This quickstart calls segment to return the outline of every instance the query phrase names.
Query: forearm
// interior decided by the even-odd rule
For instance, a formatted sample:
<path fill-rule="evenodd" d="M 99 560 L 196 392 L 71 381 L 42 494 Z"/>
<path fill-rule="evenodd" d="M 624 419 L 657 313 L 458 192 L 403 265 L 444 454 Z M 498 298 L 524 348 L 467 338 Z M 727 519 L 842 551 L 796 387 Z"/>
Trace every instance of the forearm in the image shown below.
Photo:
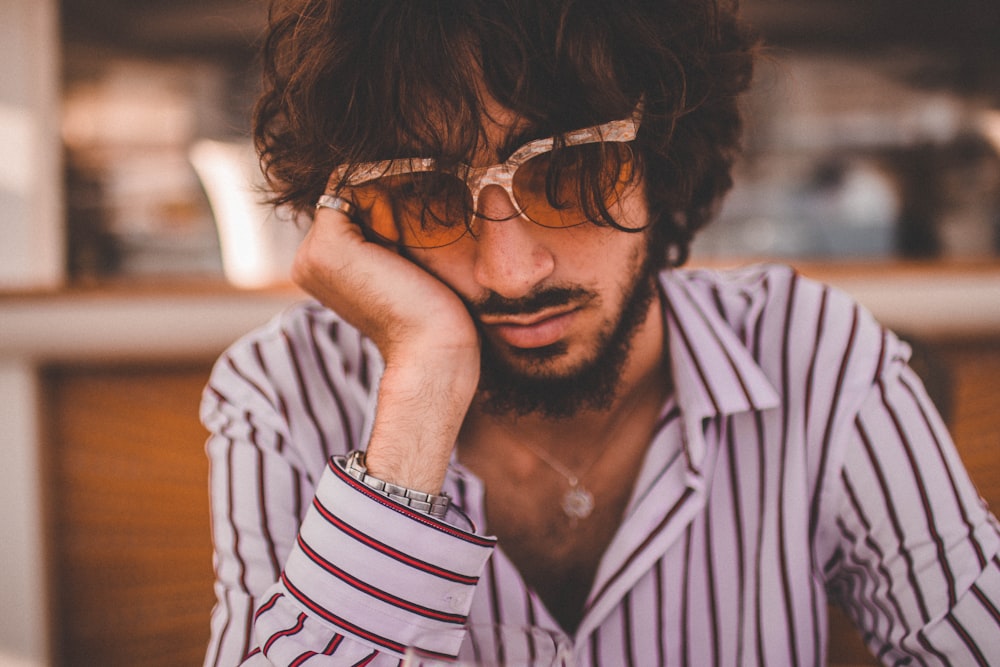
<path fill-rule="evenodd" d="M 326 448 L 331 429 L 290 428 L 282 456 L 303 448 L 301 438 L 316 438 L 328 459 L 321 477 L 313 459 L 308 462 L 309 480 L 315 491 L 291 544 L 290 553 L 272 587 L 257 596 L 258 609 L 252 620 L 249 664 L 297 664 L 310 655 L 333 655 L 332 664 L 396 664 L 403 648 L 423 629 L 462 628 L 480 572 L 492 552 L 493 541 L 447 523 L 462 515 L 454 512 L 441 521 L 384 495 L 344 471 L 341 456 L 351 449 L 365 449 L 369 476 L 417 491 L 440 494 L 458 434 L 479 381 L 479 335 L 462 301 L 451 289 L 404 257 L 363 241 L 358 228 L 339 213 L 321 210 L 296 259 L 295 280 L 378 348 L 383 362 L 374 414 L 370 413 L 371 383 L 359 382 L 366 395 L 366 418 L 372 419 L 367 442 L 358 442 L 365 429 L 351 429 L 344 448 Z M 300 382 L 309 365 L 299 363 L 327 344 L 316 340 L 303 354 L 290 356 L 289 387 L 259 407 L 280 424 L 288 419 L 315 423 L 324 402 L 311 402 Z M 372 368 L 360 363 L 345 365 L 337 358 L 344 341 L 338 341 L 315 366 L 334 370 L 318 373 L 317 385 L 324 388 L 343 369 Z M 296 330 L 277 337 L 276 354 L 302 333 Z M 250 417 L 243 403 L 232 410 L 236 422 Z M 250 442 L 256 441 L 256 424 L 245 429 Z M 228 479 L 234 492 L 247 481 Z M 303 398 L 293 405 L 282 400 L 284 395 Z M 249 392 L 266 384 L 250 383 Z M 302 415 L 288 408 L 305 407 Z"/>
<path fill-rule="evenodd" d="M 433 353 L 420 358 L 413 364 L 397 364 L 387 367 L 381 381 L 375 422 L 367 448 L 366 461 L 370 474 L 380 479 L 420 491 L 435 494 L 440 492 L 451 455 L 478 380 L 478 358 L 462 363 L 456 363 L 461 351 L 450 351 L 448 363 L 433 363 Z"/>
<path fill-rule="evenodd" d="M 378 479 L 419 491 L 438 494 L 460 428 L 477 386 L 480 362 L 478 332 L 461 298 L 449 287 L 405 256 L 366 241 L 359 227 L 342 214 L 325 209 L 318 211 L 313 226 L 297 253 L 293 276 L 298 284 L 344 318 L 376 344 L 386 364 L 380 383 L 377 412 L 366 454 L 369 473 Z M 364 215 L 392 216 L 382 202 Z"/>

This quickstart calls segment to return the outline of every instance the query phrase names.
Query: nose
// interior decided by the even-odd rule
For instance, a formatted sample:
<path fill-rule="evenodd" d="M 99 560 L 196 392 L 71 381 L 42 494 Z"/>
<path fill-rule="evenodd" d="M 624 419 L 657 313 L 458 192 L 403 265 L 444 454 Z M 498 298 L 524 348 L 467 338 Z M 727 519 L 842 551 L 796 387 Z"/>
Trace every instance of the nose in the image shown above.
<path fill-rule="evenodd" d="M 481 191 L 477 207 L 481 217 L 476 244 L 475 278 L 481 286 L 508 298 L 518 298 L 524 296 L 553 272 L 556 260 L 547 246 L 540 242 L 539 233 L 543 230 L 522 215 L 518 215 L 518 209 L 506 191 L 498 185 L 489 185 Z"/>

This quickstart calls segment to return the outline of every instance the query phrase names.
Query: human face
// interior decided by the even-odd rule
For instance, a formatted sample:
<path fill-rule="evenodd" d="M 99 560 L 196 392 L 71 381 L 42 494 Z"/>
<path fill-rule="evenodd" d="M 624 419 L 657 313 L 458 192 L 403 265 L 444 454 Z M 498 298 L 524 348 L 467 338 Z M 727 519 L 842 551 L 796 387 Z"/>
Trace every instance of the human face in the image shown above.
<path fill-rule="evenodd" d="M 658 343 L 662 340 L 658 319 L 649 306 L 654 294 L 648 251 L 647 212 L 643 182 L 634 180 L 610 210 L 617 223 L 638 231 L 630 232 L 590 223 L 566 228 L 544 228 L 523 217 L 504 189 L 494 185 L 481 190 L 477 212 L 485 220 L 475 237 L 468 234 L 449 246 L 432 249 L 408 249 L 407 254 L 455 290 L 466 302 L 482 333 L 484 365 L 480 389 L 497 411 L 536 412 L 555 417 L 570 416 L 576 408 L 601 407 L 612 399 L 636 342 L 636 332 L 646 324 L 642 345 Z"/>

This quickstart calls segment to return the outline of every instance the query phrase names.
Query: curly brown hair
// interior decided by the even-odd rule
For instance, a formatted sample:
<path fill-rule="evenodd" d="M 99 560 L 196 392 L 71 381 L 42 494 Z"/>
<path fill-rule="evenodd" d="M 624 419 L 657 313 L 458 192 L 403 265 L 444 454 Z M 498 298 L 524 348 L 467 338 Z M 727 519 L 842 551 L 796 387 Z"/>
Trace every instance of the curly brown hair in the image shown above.
<path fill-rule="evenodd" d="M 254 110 L 254 139 L 273 195 L 271 203 L 301 211 L 311 209 L 335 167 L 403 156 L 433 157 L 445 165 L 468 159 L 484 135 L 483 91 L 527 122 L 536 136 L 550 136 L 628 116 L 641 99 L 644 121 L 635 142 L 636 162 L 646 180 L 655 260 L 659 266 L 684 264 L 695 232 L 708 222 L 722 196 L 731 188 L 731 165 L 738 151 L 742 125 L 738 97 L 750 84 L 756 40 L 739 19 L 737 5 L 702 0 L 279 0 L 272 2 L 269 31 L 263 46 L 264 90 Z"/>

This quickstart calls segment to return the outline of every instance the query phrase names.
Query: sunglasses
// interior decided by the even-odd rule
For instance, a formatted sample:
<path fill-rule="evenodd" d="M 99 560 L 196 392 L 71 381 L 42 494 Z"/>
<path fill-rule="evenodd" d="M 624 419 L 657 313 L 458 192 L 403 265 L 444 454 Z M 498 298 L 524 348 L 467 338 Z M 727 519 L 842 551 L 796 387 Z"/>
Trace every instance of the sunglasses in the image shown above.
<path fill-rule="evenodd" d="M 410 248 L 430 249 L 452 244 L 473 230 L 480 193 L 487 186 L 496 185 L 504 189 L 518 209 L 518 214 L 541 226 L 553 228 L 571 227 L 590 221 L 595 211 L 607 211 L 620 197 L 632 180 L 635 159 L 628 143 L 635 139 L 641 119 L 641 111 L 638 107 L 631 117 L 569 132 L 561 136 L 534 140 L 522 146 L 503 162 L 485 167 L 473 167 L 463 163 L 444 170 L 431 158 L 408 158 L 362 163 L 349 172 L 346 166 L 337 169 L 329 181 L 349 188 L 351 199 L 369 213 L 364 221 L 366 230 L 382 242 Z M 590 165 L 599 165 L 596 173 Z"/>

